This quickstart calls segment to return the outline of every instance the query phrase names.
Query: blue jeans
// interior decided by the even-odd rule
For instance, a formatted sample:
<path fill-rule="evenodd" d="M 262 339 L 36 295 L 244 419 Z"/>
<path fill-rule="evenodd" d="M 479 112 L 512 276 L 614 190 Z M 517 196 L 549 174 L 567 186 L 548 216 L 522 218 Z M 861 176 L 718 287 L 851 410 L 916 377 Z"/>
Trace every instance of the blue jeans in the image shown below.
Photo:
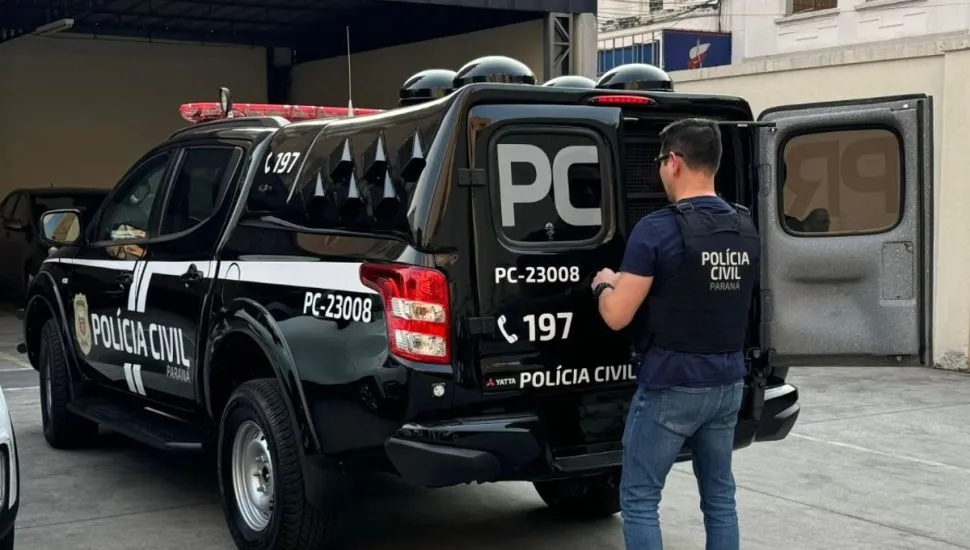
<path fill-rule="evenodd" d="M 658 514 L 658 508 L 666 478 L 684 444 L 692 450 L 694 472 L 697 479 L 706 533 L 706 550 L 739 550 L 739 530 L 735 497 L 736 486 L 732 471 L 734 432 L 743 394 L 743 381 L 726 385 L 709 387 L 675 387 L 659 390 L 638 389 L 634 395 L 623 435 L 623 462 L 620 493 L 626 550 L 662 550 L 663 546 Z"/>

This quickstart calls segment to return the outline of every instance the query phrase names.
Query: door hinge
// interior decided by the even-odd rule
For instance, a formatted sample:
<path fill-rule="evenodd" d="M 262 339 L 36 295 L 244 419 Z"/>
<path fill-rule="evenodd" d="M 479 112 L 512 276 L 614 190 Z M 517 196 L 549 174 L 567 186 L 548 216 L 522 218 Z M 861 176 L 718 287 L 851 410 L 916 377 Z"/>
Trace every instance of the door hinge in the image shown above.
<path fill-rule="evenodd" d="M 470 317 L 468 320 L 468 329 L 470 334 L 475 335 L 485 335 L 494 334 L 496 327 L 496 318 L 492 317 Z"/>
<path fill-rule="evenodd" d="M 458 185 L 462 187 L 483 187 L 486 185 L 485 172 L 481 169 L 469 169 L 466 168 L 458 170 Z"/>

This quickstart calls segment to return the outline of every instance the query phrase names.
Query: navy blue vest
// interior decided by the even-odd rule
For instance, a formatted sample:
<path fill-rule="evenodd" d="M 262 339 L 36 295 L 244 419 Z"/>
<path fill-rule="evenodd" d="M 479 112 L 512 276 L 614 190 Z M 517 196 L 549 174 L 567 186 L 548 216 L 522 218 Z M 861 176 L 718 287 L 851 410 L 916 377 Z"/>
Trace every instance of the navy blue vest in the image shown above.
<path fill-rule="evenodd" d="M 704 354 L 742 351 L 748 326 L 754 288 L 760 270 L 761 240 L 747 210 L 736 206 L 734 211 L 723 213 L 697 209 L 688 202 L 680 202 L 669 206 L 677 211 L 676 219 L 684 245 L 683 261 L 657 295 L 651 294 L 648 300 L 648 345 L 681 352 Z"/>

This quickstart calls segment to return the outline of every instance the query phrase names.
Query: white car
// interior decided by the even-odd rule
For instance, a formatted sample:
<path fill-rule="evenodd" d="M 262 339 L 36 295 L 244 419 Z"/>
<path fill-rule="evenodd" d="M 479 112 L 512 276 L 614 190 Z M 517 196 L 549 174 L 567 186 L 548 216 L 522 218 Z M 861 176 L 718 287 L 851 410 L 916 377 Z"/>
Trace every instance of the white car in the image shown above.
<path fill-rule="evenodd" d="M 0 508 L 0 550 L 9 550 L 14 548 L 15 533 L 14 526 L 19 507 L 19 463 L 14 430 L 6 400 L 1 387 L 0 390 L 0 464 Z"/>

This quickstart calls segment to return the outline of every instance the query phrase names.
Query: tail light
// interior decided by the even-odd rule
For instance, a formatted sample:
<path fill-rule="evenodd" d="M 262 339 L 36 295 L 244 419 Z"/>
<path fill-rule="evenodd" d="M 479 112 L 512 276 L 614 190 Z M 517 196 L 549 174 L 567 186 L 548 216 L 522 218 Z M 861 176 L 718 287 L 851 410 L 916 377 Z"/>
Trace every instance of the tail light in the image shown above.
<path fill-rule="evenodd" d="M 363 264 L 360 269 L 360 277 L 363 284 L 377 291 L 383 299 L 390 348 L 392 355 L 416 361 L 440 364 L 451 364 L 451 331 L 450 292 L 447 279 L 443 273 L 435 269 L 387 264 Z"/>
<path fill-rule="evenodd" d="M 648 97 L 632 95 L 602 95 L 589 98 L 588 103 L 595 105 L 651 105 L 656 102 Z"/>

